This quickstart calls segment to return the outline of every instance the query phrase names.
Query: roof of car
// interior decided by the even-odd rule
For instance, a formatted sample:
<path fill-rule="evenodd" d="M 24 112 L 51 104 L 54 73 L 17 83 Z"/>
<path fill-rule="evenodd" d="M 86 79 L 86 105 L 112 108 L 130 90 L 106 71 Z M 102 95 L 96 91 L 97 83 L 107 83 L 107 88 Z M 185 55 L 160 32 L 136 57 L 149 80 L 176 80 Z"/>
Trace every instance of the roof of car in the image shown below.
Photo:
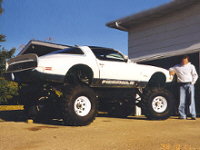
<path fill-rule="evenodd" d="M 97 49 L 102 50 L 103 49 L 109 51 L 114 51 L 120 53 L 121 53 L 121 52 L 112 48 L 101 47 L 97 46 L 88 46 L 89 48 L 99 50 Z"/>
<path fill-rule="evenodd" d="M 104 49 L 113 50 L 115 49 L 103 47 L 95 46 L 88 46 L 89 48 L 94 49 Z"/>

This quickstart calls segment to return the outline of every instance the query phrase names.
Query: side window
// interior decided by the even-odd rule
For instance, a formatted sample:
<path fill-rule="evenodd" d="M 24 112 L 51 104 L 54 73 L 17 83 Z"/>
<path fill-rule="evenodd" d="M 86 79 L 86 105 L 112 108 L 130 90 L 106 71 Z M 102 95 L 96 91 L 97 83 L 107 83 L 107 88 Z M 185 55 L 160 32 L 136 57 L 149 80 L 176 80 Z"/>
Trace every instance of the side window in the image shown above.
<path fill-rule="evenodd" d="M 113 53 L 109 54 L 105 56 L 107 58 L 105 59 L 116 61 L 124 61 L 124 59 L 122 55 L 117 53 Z"/>
<path fill-rule="evenodd" d="M 99 60 L 110 61 L 118 61 L 123 62 L 125 61 L 123 55 L 122 55 L 116 51 L 109 49 L 92 49 L 92 50 L 95 55 Z"/>

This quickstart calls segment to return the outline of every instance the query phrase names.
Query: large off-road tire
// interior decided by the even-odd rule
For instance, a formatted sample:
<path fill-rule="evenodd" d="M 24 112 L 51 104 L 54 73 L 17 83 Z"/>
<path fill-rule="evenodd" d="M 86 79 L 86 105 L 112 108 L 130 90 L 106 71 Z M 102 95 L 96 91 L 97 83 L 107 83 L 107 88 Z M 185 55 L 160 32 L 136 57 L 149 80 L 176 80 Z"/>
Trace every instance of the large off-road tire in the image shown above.
<path fill-rule="evenodd" d="M 174 99 L 172 94 L 167 90 L 163 88 L 149 88 L 145 90 L 143 94 L 143 112 L 148 119 L 155 120 L 163 120 L 169 118 L 173 110 L 174 104 Z"/>
<path fill-rule="evenodd" d="M 133 100 L 130 100 L 126 99 L 128 100 L 123 100 L 122 102 L 122 100 L 115 103 L 111 104 L 111 106 L 108 111 L 108 115 L 113 117 L 124 118 L 133 114 L 134 110 L 134 105 L 135 107 Z"/>
<path fill-rule="evenodd" d="M 63 94 L 64 94 L 63 99 L 63 107 L 62 105 L 63 110 L 63 114 L 64 124 L 66 125 L 77 126 L 81 126 L 90 124 L 95 118 L 97 114 L 98 107 L 97 100 L 96 96 L 93 90 L 87 86 L 83 85 L 67 85 L 69 86 L 65 86 Z"/>

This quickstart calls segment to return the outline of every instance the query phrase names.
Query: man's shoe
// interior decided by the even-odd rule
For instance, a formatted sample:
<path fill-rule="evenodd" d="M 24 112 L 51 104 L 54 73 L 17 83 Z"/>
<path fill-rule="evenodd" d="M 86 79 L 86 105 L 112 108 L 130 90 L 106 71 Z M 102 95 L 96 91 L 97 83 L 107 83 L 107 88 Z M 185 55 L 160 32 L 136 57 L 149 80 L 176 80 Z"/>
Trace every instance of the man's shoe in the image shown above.
<path fill-rule="evenodd" d="M 196 117 L 191 117 L 191 120 L 196 120 Z"/>

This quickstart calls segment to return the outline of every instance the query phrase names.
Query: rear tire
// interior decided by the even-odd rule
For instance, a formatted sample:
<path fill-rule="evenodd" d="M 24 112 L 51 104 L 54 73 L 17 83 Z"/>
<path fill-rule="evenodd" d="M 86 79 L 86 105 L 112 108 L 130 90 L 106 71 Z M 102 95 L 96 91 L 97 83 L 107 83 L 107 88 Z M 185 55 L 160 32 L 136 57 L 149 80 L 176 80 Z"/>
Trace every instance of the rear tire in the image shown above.
<path fill-rule="evenodd" d="M 63 104 L 62 109 L 63 107 L 63 114 L 64 124 L 66 125 L 77 126 L 81 126 L 90 124 L 95 118 L 97 114 L 97 108 L 98 108 L 96 95 L 92 89 L 86 86 L 82 85 L 69 85 L 65 87 L 64 91 Z"/>
<path fill-rule="evenodd" d="M 174 99 L 171 93 L 167 90 L 163 88 L 150 88 L 146 90 L 145 90 L 143 98 L 143 104 L 144 102 L 143 111 L 144 113 L 147 118 L 153 120 L 163 120 L 169 118 L 172 113 L 174 105 Z"/>

